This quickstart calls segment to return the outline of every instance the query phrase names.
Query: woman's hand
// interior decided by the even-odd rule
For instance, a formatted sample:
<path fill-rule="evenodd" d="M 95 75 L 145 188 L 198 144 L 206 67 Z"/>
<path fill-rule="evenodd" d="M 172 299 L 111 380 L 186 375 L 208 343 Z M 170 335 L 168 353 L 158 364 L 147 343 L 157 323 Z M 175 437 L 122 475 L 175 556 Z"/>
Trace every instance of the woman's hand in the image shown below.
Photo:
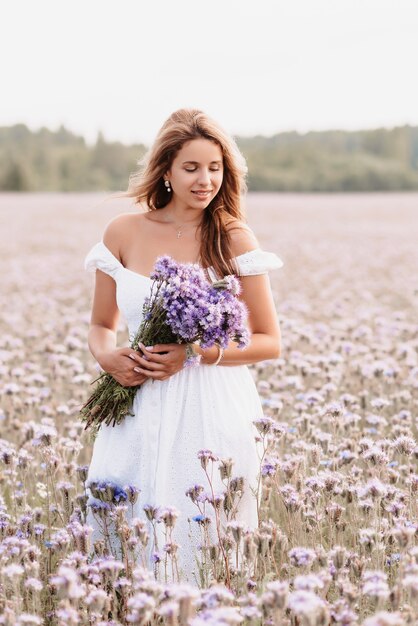
<path fill-rule="evenodd" d="M 153 378 L 159 380 L 165 380 L 182 369 L 184 364 L 186 351 L 186 345 L 174 343 L 164 344 L 157 344 L 148 349 L 141 343 L 138 344 L 146 358 L 137 352 L 131 351 L 134 355 L 138 365 L 138 372 L 148 378 Z"/>
<path fill-rule="evenodd" d="M 119 383 L 125 387 L 135 386 L 140 385 L 148 379 L 149 377 L 139 371 L 139 363 L 147 363 L 142 357 L 140 353 L 127 347 L 123 347 L 111 351 L 100 356 L 98 360 L 99 364 L 103 370 L 111 375 Z"/>

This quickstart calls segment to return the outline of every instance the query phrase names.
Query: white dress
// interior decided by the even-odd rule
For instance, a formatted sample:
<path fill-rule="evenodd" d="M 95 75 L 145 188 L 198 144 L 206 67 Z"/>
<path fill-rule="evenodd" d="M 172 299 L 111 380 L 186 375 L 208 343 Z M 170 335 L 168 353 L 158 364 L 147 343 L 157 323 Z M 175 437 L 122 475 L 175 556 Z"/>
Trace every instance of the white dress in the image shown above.
<path fill-rule="evenodd" d="M 221 459 L 233 458 L 232 477 L 244 477 L 244 490 L 235 519 L 241 522 L 248 528 L 257 528 L 257 500 L 251 488 L 256 489 L 258 474 L 260 470 L 260 443 L 255 440 L 258 432 L 252 421 L 263 416 L 262 404 L 253 378 L 247 365 L 227 366 L 200 365 L 195 367 L 184 368 L 164 381 L 148 379 L 137 391 L 133 407 L 134 416 L 128 417 L 116 427 L 102 425 L 95 440 L 87 481 L 110 481 L 121 486 L 132 485 L 140 490 L 139 498 L 127 515 L 147 519 L 142 507 L 147 503 L 161 508 L 173 506 L 180 512 L 172 533 L 172 540 L 178 544 L 177 561 L 181 581 L 199 585 L 197 558 L 201 561 L 202 528 L 193 517 L 199 514 L 199 509 L 185 493 L 192 485 L 199 484 L 210 494 L 210 487 L 197 454 L 199 450 L 209 449 Z M 102 241 L 92 247 L 85 260 L 85 269 L 93 271 L 99 269 L 115 279 L 117 305 L 128 326 L 129 335 L 132 339 L 141 323 L 143 300 L 150 293 L 151 279 L 124 267 Z M 263 274 L 270 270 L 282 267 L 283 261 L 274 253 L 257 248 L 236 257 L 241 276 Z M 146 549 L 146 566 L 155 572 L 155 551 L 165 556 L 163 549 L 166 538 L 163 523 L 156 524 L 157 546 L 154 542 L 151 524 L 147 521 L 151 538 Z M 214 462 L 213 481 L 215 495 L 225 490 L 225 484 L 221 482 L 218 465 Z M 101 538 L 101 531 L 88 506 L 88 523 L 94 528 L 92 542 Z M 206 503 L 205 514 L 213 519 L 213 507 Z M 211 538 L 216 542 L 215 523 L 210 523 Z"/>

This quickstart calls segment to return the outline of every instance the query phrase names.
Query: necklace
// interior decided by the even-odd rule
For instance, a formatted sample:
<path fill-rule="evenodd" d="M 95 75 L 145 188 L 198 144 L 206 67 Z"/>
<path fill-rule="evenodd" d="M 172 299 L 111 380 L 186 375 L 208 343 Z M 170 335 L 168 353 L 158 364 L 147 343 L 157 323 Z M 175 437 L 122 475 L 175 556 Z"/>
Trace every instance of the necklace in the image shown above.
<path fill-rule="evenodd" d="M 184 225 L 188 223 L 189 222 L 184 222 L 184 223 L 179 226 L 180 227 L 174 226 L 174 227 L 177 232 L 177 238 L 180 238 L 182 235 L 182 230 L 181 230 Z M 168 224 L 173 225 L 169 222 L 165 222 Z"/>
<path fill-rule="evenodd" d="M 176 227 L 175 227 L 177 231 L 177 238 L 180 238 L 182 234 L 181 227 L 185 224 L 182 224 L 178 230 Z"/>

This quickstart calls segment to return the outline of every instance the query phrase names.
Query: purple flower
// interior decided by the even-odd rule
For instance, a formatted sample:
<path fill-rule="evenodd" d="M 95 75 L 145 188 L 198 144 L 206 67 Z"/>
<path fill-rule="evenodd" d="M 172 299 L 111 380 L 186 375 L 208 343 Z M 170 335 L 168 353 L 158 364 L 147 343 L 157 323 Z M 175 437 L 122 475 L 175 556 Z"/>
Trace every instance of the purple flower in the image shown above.
<path fill-rule="evenodd" d="M 125 492 L 126 491 L 128 499 L 131 504 L 135 504 L 138 498 L 140 490 L 136 487 L 132 485 L 128 485 L 124 486 L 124 488 Z"/>
<path fill-rule="evenodd" d="M 158 257 L 154 266 L 153 272 L 151 274 L 150 278 L 153 280 L 159 280 L 163 281 L 168 280 L 173 276 L 177 275 L 177 265 L 175 261 L 168 255 L 163 255 L 165 256 Z"/>
<path fill-rule="evenodd" d="M 203 486 L 199 484 L 195 484 L 186 491 L 185 494 L 186 496 L 190 497 L 193 502 L 196 502 L 198 498 L 202 491 L 204 491 L 204 487 Z"/>
<path fill-rule="evenodd" d="M 93 512 L 97 512 L 108 511 L 110 510 L 110 506 L 109 503 L 95 500 L 94 500 L 89 503 Z"/>
<path fill-rule="evenodd" d="M 126 491 L 120 487 L 116 486 L 114 490 L 114 499 L 116 502 L 125 501 L 128 499 L 128 495 Z"/>
<path fill-rule="evenodd" d="M 262 475 L 264 476 L 268 475 L 271 476 L 275 474 L 277 467 L 277 461 L 270 461 L 266 460 L 263 464 L 261 470 Z"/>
<path fill-rule="evenodd" d="M 209 461 L 215 461 L 219 460 L 218 456 L 214 454 L 211 450 L 205 449 L 201 449 L 203 450 L 199 450 L 197 455 L 201 462 L 202 469 L 206 469 L 207 465 Z"/>
<path fill-rule="evenodd" d="M 206 279 L 202 268 L 195 264 L 178 264 L 167 255 L 158 259 L 151 277 L 153 280 L 152 295 L 144 301 L 144 321 L 149 323 L 149 327 L 153 327 L 153 319 L 161 326 L 161 318 L 173 335 L 183 342 L 194 342 L 199 340 L 203 348 L 212 346 L 216 342 L 226 349 L 230 339 L 237 341 L 240 348 L 244 348 L 249 342 L 250 334 L 246 325 L 248 311 L 244 303 L 235 298 L 240 291 L 239 281 L 232 275 L 227 276 L 222 280 L 212 284 Z"/>
<path fill-rule="evenodd" d="M 313 563 L 316 557 L 315 551 L 309 548 L 301 547 L 295 547 L 288 552 L 291 564 L 297 567 L 309 566 Z"/>

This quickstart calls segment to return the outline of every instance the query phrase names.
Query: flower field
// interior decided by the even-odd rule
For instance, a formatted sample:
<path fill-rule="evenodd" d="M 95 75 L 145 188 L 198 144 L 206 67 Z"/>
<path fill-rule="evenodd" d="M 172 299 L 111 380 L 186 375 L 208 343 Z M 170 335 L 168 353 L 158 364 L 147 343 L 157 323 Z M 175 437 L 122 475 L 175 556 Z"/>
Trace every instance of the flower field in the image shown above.
<path fill-rule="evenodd" d="M 142 519 L 128 520 L 129 506 L 139 495 L 127 485 L 96 485 L 99 516 L 113 520 L 122 546 L 122 558 L 112 551 L 111 540 L 91 545 L 86 518 L 86 471 L 92 447 L 78 414 L 98 369 L 86 346 L 93 280 L 83 269 L 84 255 L 101 237 L 106 221 L 121 211 L 135 210 L 130 204 L 95 194 L 0 194 L 1 281 L 0 342 L 0 625 L 96 626 L 147 625 L 211 626 L 229 624 L 288 626 L 398 626 L 418 624 L 418 229 L 416 194 L 363 194 L 341 195 L 249 194 L 247 201 L 248 220 L 264 249 L 276 252 L 286 264 L 270 276 L 282 332 L 282 357 L 250 366 L 264 406 L 264 418 L 256 424 L 264 452 L 260 460 L 259 495 L 259 528 L 251 533 L 234 520 L 234 506 L 242 488 L 229 459 L 218 459 L 208 451 L 200 451 L 203 482 L 212 467 L 226 480 L 223 498 L 206 497 L 207 511 L 224 509 L 229 521 L 219 530 L 218 543 L 205 546 L 200 585 L 164 581 L 164 571 L 176 572 L 176 511 L 164 502 L 160 511 L 146 510 L 149 521 L 165 525 L 167 541 L 156 561 L 158 579 L 140 563 L 149 535 Z M 200 525 L 204 542 L 207 521 L 197 505 L 194 523 Z M 127 344 L 127 333 L 122 320 L 119 340 Z M 198 493 L 191 491 L 190 496 L 200 502 Z"/>

